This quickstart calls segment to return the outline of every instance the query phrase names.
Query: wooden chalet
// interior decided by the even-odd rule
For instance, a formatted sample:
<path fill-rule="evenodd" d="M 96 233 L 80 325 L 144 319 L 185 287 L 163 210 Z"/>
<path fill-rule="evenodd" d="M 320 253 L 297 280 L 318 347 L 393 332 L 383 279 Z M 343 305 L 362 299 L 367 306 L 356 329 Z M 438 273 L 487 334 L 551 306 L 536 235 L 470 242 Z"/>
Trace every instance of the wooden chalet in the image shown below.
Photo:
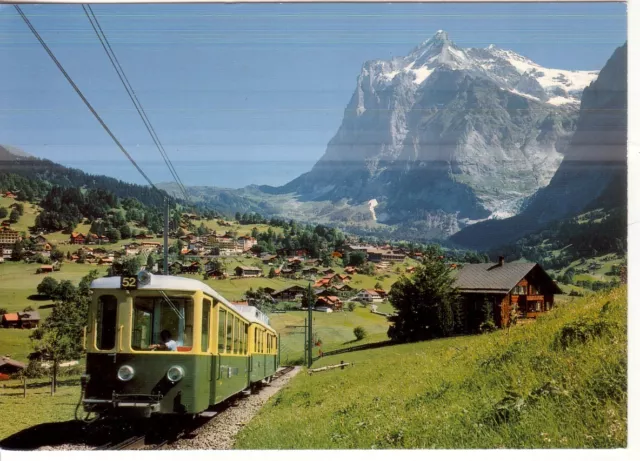
<path fill-rule="evenodd" d="M 8 375 L 12 375 L 22 371 L 26 369 L 27 365 L 24 363 L 14 360 L 9 357 L 4 356 L 0 358 L 0 373 Z"/>
<path fill-rule="evenodd" d="M 237 266 L 234 270 L 236 276 L 241 277 L 259 277 L 262 275 L 262 271 L 260 268 L 251 266 Z"/>
<path fill-rule="evenodd" d="M 319 271 L 317 268 L 313 267 L 309 268 L 306 268 L 302 270 L 302 274 L 303 276 L 316 275 L 320 272 Z"/>
<path fill-rule="evenodd" d="M 295 278 L 296 276 L 296 271 L 293 269 L 281 269 L 277 275 L 287 278 Z"/>
<path fill-rule="evenodd" d="M 227 277 L 227 273 L 223 270 L 219 270 L 211 269 L 206 271 L 207 275 L 211 278 L 216 279 L 226 279 Z"/>
<path fill-rule="evenodd" d="M 331 284 L 331 278 L 323 278 L 321 279 L 316 281 L 313 286 L 314 288 L 325 287 L 329 287 Z"/>
<path fill-rule="evenodd" d="M 319 296 L 315 304 L 315 307 L 328 307 L 334 310 L 338 310 L 342 309 L 343 303 L 341 299 L 336 296 L 328 295 L 330 296 Z"/>
<path fill-rule="evenodd" d="M 75 232 L 72 232 L 70 236 L 70 243 L 73 244 L 77 244 L 81 245 L 85 244 L 85 238 L 84 234 Z"/>
<path fill-rule="evenodd" d="M 536 263 L 523 263 L 519 262 L 505 263 L 501 256 L 498 263 L 468 264 L 458 271 L 454 284 L 461 292 L 466 311 L 479 308 L 487 301 L 491 302 L 493 306 L 495 324 L 500 327 L 506 327 L 509 323 L 512 305 L 516 305 L 520 317 L 534 318 L 540 314 L 553 308 L 555 294 L 562 294 L 561 290 L 546 272 Z"/>
<path fill-rule="evenodd" d="M 18 312 L 19 322 L 19 327 L 27 329 L 36 328 L 38 327 L 41 319 L 39 312 L 35 311 L 30 311 L 26 312 Z"/>
<path fill-rule="evenodd" d="M 4 328 L 18 328 L 19 324 L 19 317 L 17 313 L 7 313 L 2 315 L 2 324 Z"/>
<path fill-rule="evenodd" d="M 273 293 L 270 295 L 277 301 L 294 301 L 302 297 L 306 291 L 306 289 L 300 286 L 294 285 Z"/>
<path fill-rule="evenodd" d="M 8 191 L 4 193 L 4 197 L 6 198 L 15 199 L 17 198 L 17 195 L 14 193 L 10 191 Z"/>

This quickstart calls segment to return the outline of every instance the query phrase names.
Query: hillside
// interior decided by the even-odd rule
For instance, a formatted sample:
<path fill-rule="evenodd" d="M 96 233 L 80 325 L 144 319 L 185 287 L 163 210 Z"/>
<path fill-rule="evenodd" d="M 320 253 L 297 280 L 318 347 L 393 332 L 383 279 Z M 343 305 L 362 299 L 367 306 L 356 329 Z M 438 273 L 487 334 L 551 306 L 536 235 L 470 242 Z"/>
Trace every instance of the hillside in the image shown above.
<path fill-rule="evenodd" d="M 479 448 L 606 448 L 625 447 L 627 443 L 627 381 L 626 287 L 564 304 L 532 323 L 485 335 L 451 338 L 350 353 L 321 359 L 314 367 L 352 361 L 356 366 L 308 375 L 302 373 L 264 407 L 261 412 L 240 434 L 235 449 L 327 449 L 412 448 L 468 449 Z"/>
<path fill-rule="evenodd" d="M 25 199 L 29 200 L 42 197 L 48 188 L 55 185 L 64 187 L 101 189 L 112 193 L 119 198 L 135 198 L 145 205 L 150 206 L 161 206 L 167 194 L 161 191 L 152 189 L 148 186 L 142 186 L 128 183 L 106 176 L 88 174 L 79 169 L 69 168 L 45 159 L 37 158 L 13 147 L 0 145 L 0 189 L 19 190 L 26 194 Z"/>

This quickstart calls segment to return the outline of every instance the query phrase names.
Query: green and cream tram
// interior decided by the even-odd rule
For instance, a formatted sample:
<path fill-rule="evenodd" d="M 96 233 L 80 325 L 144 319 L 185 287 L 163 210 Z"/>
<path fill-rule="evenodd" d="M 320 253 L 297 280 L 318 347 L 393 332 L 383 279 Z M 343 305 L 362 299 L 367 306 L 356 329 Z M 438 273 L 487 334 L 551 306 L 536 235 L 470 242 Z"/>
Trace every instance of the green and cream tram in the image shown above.
<path fill-rule="evenodd" d="M 193 279 L 171 276 L 153 275 L 143 272 L 137 277 L 106 277 L 95 280 L 91 285 L 92 299 L 86 336 L 87 361 L 83 384 L 83 404 L 85 411 L 106 414 L 145 416 L 156 414 L 199 414 L 216 404 L 272 376 L 279 367 L 279 342 L 277 333 L 269 324 L 269 318 L 253 306 L 233 305 L 204 283 Z M 171 350 L 163 346 L 164 341 L 170 344 Z"/>

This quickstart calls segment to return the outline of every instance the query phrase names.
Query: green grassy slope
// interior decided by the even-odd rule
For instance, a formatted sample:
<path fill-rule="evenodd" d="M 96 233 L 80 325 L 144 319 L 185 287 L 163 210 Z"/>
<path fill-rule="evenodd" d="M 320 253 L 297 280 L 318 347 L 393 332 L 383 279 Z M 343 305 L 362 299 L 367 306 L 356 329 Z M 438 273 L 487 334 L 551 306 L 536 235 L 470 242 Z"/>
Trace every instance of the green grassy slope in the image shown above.
<path fill-rule="evenodd" d="M 486 335 L 450 338 L 327 357 L 316 363 L 315 367 L 337 363 L 341 360 L 356 363 L 353 367 L 317 373 L 311 376 L 301 373 L 263 408 L 259 414 L 239 435 L 236 445 L 238 449 L 419 448 L 603 448 L 627 446 L 627 388 L 626 288 L 618 288 L 609 293 L 598 293 L 569 302 L 532 323 Z M 573 341 L 565 347 L 556 344 L 557 338 L 569 338 L 571 333 L 594 333 L 591 339 Z"/>

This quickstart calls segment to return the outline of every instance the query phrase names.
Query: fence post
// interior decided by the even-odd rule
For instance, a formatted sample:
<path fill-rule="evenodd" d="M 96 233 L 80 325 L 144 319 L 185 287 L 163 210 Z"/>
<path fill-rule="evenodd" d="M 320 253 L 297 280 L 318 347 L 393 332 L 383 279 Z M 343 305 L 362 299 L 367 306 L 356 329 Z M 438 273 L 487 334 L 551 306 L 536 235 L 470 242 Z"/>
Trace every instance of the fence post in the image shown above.
<path fill-rule="evenodd" d="M 341 365 L 341 369 L 344 370 L 344 362 L 342 359 L 340 363 Z"/>

